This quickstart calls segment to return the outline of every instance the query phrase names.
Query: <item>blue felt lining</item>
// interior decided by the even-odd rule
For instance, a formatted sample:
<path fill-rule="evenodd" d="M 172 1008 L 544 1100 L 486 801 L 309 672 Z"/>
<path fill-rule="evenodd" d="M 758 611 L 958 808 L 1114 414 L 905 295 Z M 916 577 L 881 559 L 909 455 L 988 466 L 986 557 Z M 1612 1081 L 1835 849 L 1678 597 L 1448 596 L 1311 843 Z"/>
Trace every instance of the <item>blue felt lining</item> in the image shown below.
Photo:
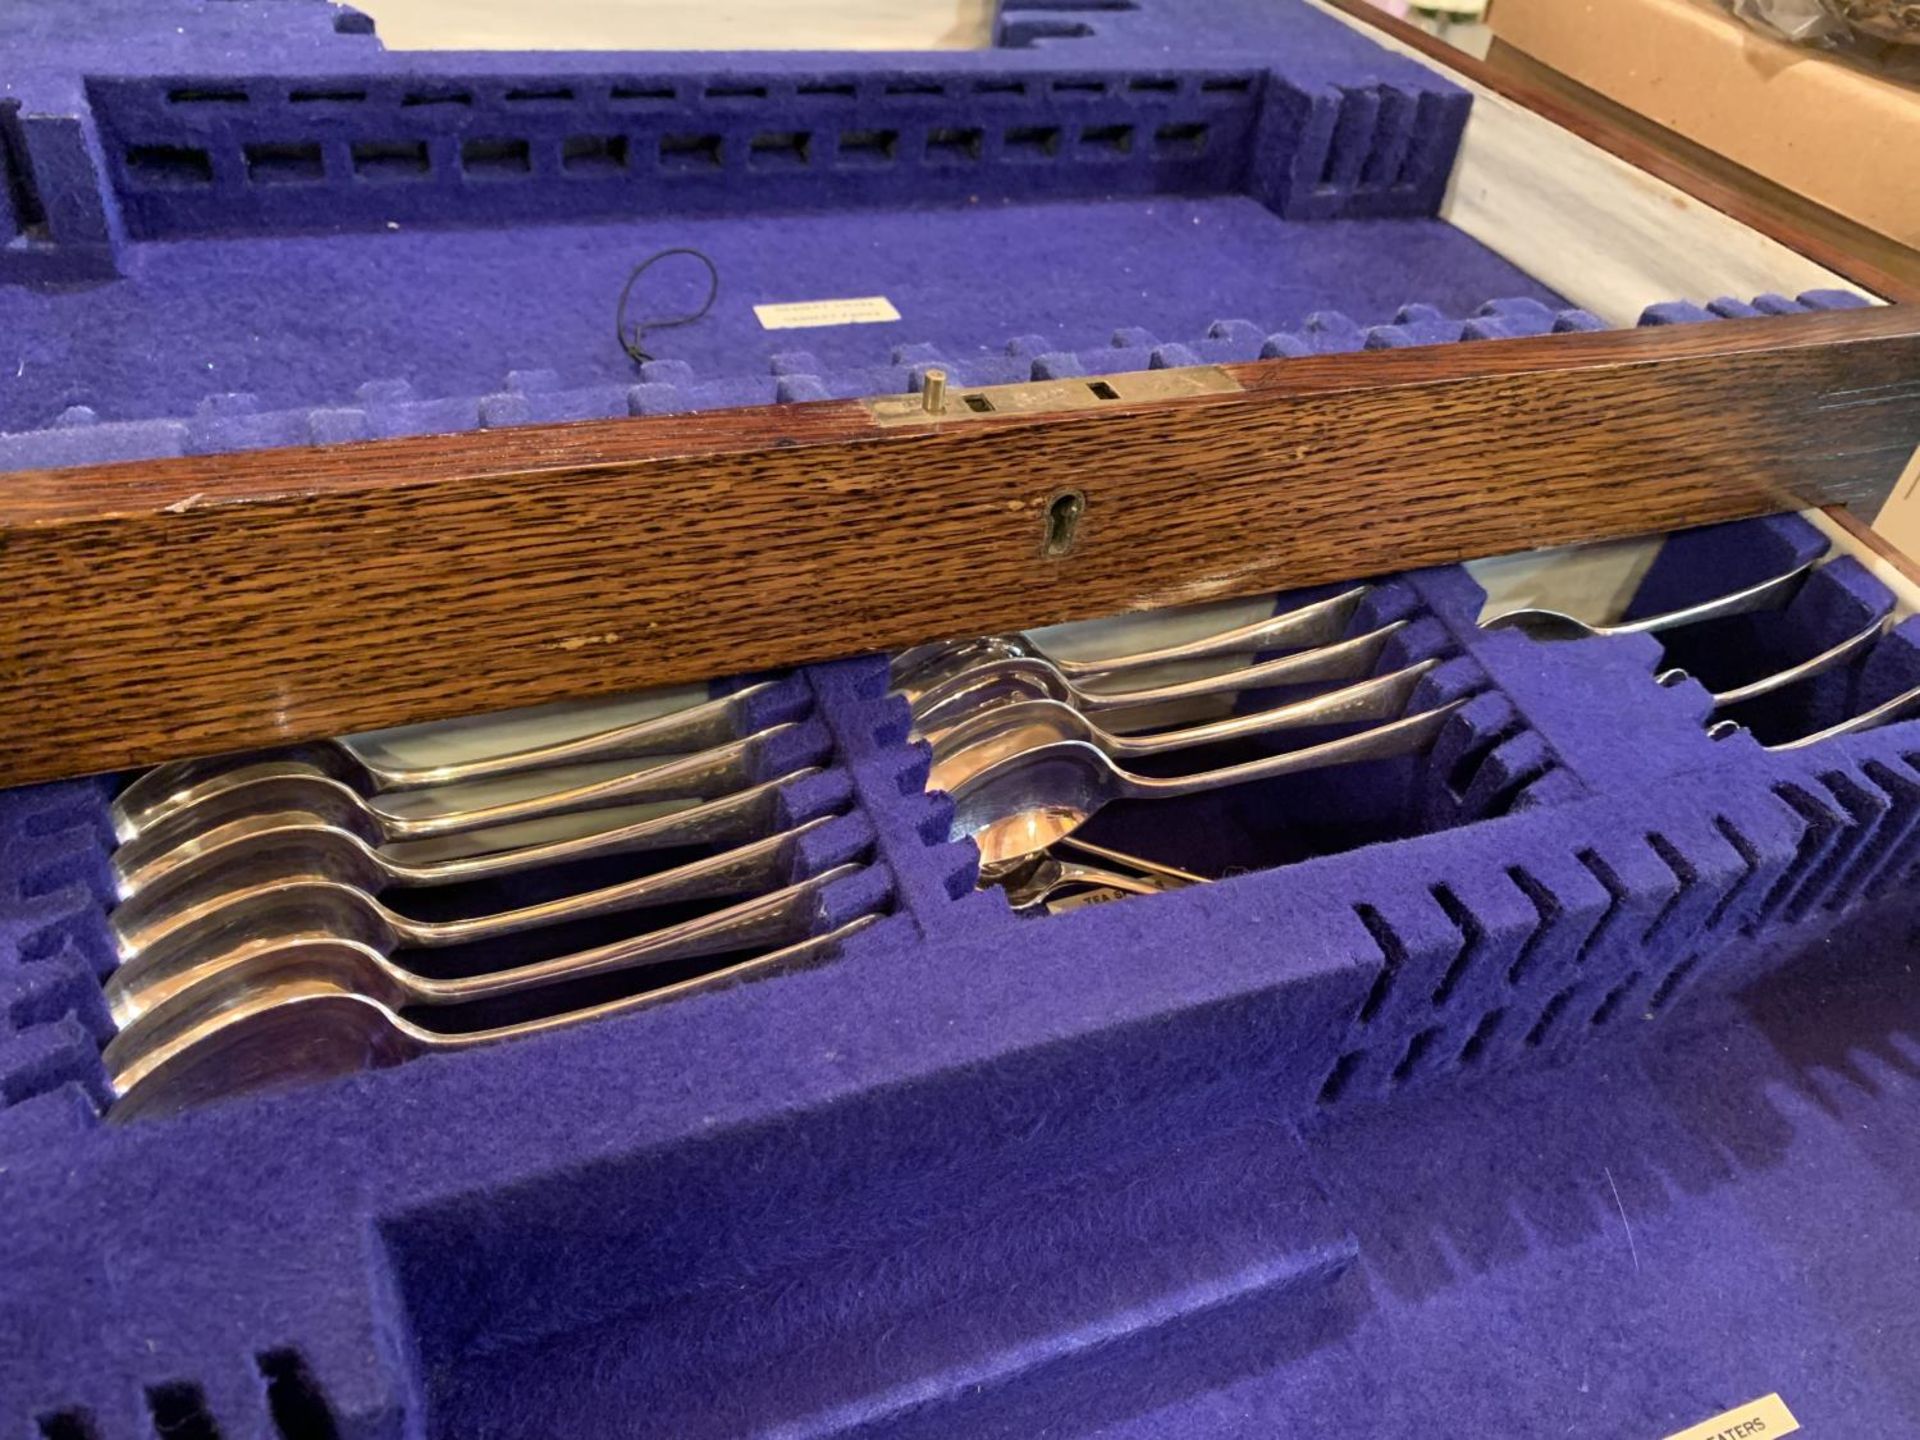
<path fill-rule="evenodd" d="M 1418 785 L 1465 786 L 1451 808 L 1391 807 L 1401 840 L 1245 874 L 1205 889 L 1024 923 L 969 890 L 971 853 L 940 838 L 944 806 L 918 793 L 924 763 L 874 661 L 812 668 L 806 682 L 844 766 L 831 790 L 866 816 L 902 911 L 826 967 L 620 1021 L 120 1131 L 96 1129 L 88 1104 L 102 940 L 105 786 L 79 782 L 5 796 L 7 1041 L 0 1048 L 0 1118 L 19 1259 L 13 1314 L 110 1304 L 124 1325 L 170 1337 L 134 1369 L 97 1368 L 98 1347 L 57 1326 L 4 1381 L 21 1404 L 83 1406 L 108 1435 L 143 1412 L 143 1386 L 191 1376 L 212 1416 L 239 1429 L 261 1403 L 249 1356 L 295 1349 L 346 1434 L 385 1434 L 425 1385 L 434 1434 L 538 1434 L 559 1415 L 586 1425 L 643 1395 L 661 1434 L 740 1433 L 774 1425 L 911 1434 L 1172 1405 L 1204 1405 L 1219 1386 L 1312 1386 L 1339 1336 L 1388 1323 L 1411 1344 L 1431 1303 L 1475 1303 L 1490 1280 L 1397 1296 L 1395 1270 L 1376 1248 L 1408 1219 L 1354 1188 L 1346 1140 L 1307 1140 L 1333 1190 L 1308 1187 L 1273 1211 L 1249 1174 L 1302 1174 L 1290 1120 L 1312 1137 L 1381 1131 L 1372 1106 L 1388 1096 L 1449 1148 L 1544 1084 L 1566 1094 L 1555 1060 L 1637 1073 L 1603 1037 L 1641 1032 L 1650 1016 L 1704 1013 L 1733 989 L 1823 943 L 1841 919 L 1869 925 L 1920 860 L 1920 763 L 1905 725 L 1800 753 L 1652 744 L 1637 776 L 1594 769 L 1568 714 L 1543 705 L 1608 649 L 1621 651 L 1637 716 L 1660 694 L 1638 640 L 1539 646 L 1564 682 L 1481 691 Z M 1445 569 L 1383 588 L 1380 613 L 1450 616 L 1417 653 L 1469 652 L 1435 673 L 1436 695 L 1477 693 L 1498 638 L 1460 628 L 1479 592 Z M 36 1224 L 139 1177 L 152 1222 L 118 1227 L 107 1252 L 153 1282 L 76 1303 L 69 1278 L 98 1263 L 100 1236 Z M 1737 571 L 1735 557 L 1817 550 L 1803 522 L 1765 520 L 1682 538 L 1694 583 Z M 1907 624 L 1858 667 L 1871 694 L 1902 685 L 1919 662 Z M 198 1282 L 258 1297 L 210 1327 Z M 934 1293 L 965 1302 L 969 1325 L 920 1327 Z M 1546 794 L 1484 789 L 1478 774 L 1505 762 Z M 384 1265 L 369 1273 L 348 1238 L 377 1219 Z M 1700 718 L 1679 708 L 1641 733 L 1676 737 Z M 1121 1385 L 1103 1358 L 1115 1342 L 1138 1359 Z M 1680 1400 L 1657 1389 L 1620 1402 L 1623 1414 Z M 1646 1202 L 1637 1170 L 1622 1162 L 1628 1206 Z M 543 1095 L 539 1125 L 522 1129 L 528 1087 Z M 384 1121 L 431 1113 L 435 1137 Z M 636 1354 L 676 1356 L 673 1367 L 628 1368 Z M 1615 727 L 1620 716 L 1589 709 L 1581 725 Z M 1791 1376 L 1821 1394 L 1821 1371 Z"/>
<path fill-rule="evenodd" d="M 983 893 L 876 657 L 806 668 L 758 719 L 806 719 L 786 760 L 826 766 L 784 793 L 786 821 L 835 814 L 795 873 L 861 858 L 814 923 L 883 916 L 829 963 L 659 1010 L 123 1129 L 102 1124 L 109 783 L 81 780 L 0 796 L 0 1429 L 52 1437 L 720 1435 L 1374 1435 L 1448 1422 L 1484 1434 L 1668 1433 L 1749 1396 L 1779 1389 L 1811 1428 L 1898 1434 L 1920 1425 L 1911 1288 L 1916 993 L 1904 960 L 1920 846 L 1920 746 L 1911 723 L 1794 753 L 1761 748 L 1920 684 L 1920 629 L 1909 619 L 1852 665 L 1742 713 L 1750 734 L 1708 741 L 1706 691 L 1833 644 L 1890 599 L 1860 565 L 1836 560 L 1786 610 L 1683 637 L 1545 644 L 1476 627 L 1484 594 L 1458 566 L 1385 579 L 1358 625 L 1411 621 L 1381 667 L 1437 658 L 1417 703 L 1463 702 L 1427 757 L 1102 818 L 1093 834 L 1228 877 L 1196 890 L 1025 921 Z M 86 27 L 48 0 L 0 9 L 0 146 L 1 469 L 912 390 L 935 363 L 965 384 L 1591 330 L 1600 324 L 1433 218 L 1466 97 L 1306 7 L 1247 0 L 1009 3 L 993 51 L 954 56 L 389 56 L 356 13 L 310 0 L 93 0 Z M 1791 517 L 1675 537 L 1634 598 L 1641 614 L 1766 577 L 1823 546 Z M 612 341 L 611 296 L 634 259 L 674 242 L 708 248 L 725 277 L 711 321 L 651 336 L 658 359 L 636 370 Z M 897 325 L 763 332 L 752 303 L 887 293 Z M 1823 294 L 1653 306 L 1644 323 L 1693 323 L 1861 303 Z M 1653 671 L 1677 661 L 1698 678 L 1662 689 Z"/>

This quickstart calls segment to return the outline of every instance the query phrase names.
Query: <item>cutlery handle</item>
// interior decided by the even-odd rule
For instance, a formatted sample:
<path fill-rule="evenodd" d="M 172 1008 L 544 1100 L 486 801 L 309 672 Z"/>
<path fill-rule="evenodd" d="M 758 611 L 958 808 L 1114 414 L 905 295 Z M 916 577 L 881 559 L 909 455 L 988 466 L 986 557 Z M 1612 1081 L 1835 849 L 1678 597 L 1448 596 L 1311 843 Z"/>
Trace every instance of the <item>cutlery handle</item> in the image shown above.
<path fill-rule="evenodd" d="M 793 727 L 783 724 L 745 740 L 740 740 L 610 778 L 518 800 L 428 816 L 406 817 L 370 805 L 389 841 L 412 840 L 455 834 L 549 816 L 659 800 L 705 798 L 747 783 L 755 748 Z"/>
<path fill-rule="evenodd" d="M 486 854 L 416 862 L 386 861 L 387 880 L 395 886 L 422 887 L 509 875 L 582 859 L 728 841 L 742 841 L 771 830 L 777 820 L 779 793 L 787 786 L 821 772 L 809 767 L 730 795 L 616 827 Z"/>
<path fill-rule="evenodd" d="M 1357 721 L 1389 719 L 1401 713 L 1421 678 L 1440 662 L 1429 659 L 1401 670 L 1289 704 L 1203 724 L 1147 735 L 1112 736 L 1105 748 L 1118 759 L 1167 753 L 1284 730 Z"/>
<path fill-rule="evenodd" d="M 1817 676 L 1837 667 L 1870 647 L 1886 626 L 1885 615 L 1875 618 L 1869 626 L 1813 657 L 1739 687 L 1712 694 L 1714 708 L 1719 709 L 1768 694 L 1805 679 Z"/>
<path fill-rule="evenodd" d="M 770 836 L 651 875 L 494 914 L 449 921 L 424 922 L 391 916 L 396 934 L 408 945 L 427 947 L 450 946 L 513 934 L 599 915 L 628 912 L 691 900 L 743 894 L 779 882 L 790 863 L 798 839 L 828 822 L 825 816 L 787 833 Z"/>
<path fill-rule="evenodd" d="M 1423 751 L 1437 735 L 1443 724 L 1465 701 L 1458 701 L 1351 736 L 1237 765 L 1182 777 L 1161 779 L 1121 773 L 1125 799 L 1174 798 L 1292 774 L 1347 764 L 1401 756 Z"/>
<path fill-rule="evenodd" d="M 868 913 L 827 933 L 801 939 L 771 952 L 659 988 L 567 1012 L 486 1030 L 461 1033 L 431 1032 L 402 1018 L 399 1022 L 403 1036 L 418 1051 L 459 1048 L 528 1036 L 621 1014 L 632 1013 L 696 993 L 719 989 L 808 960 L 826 956 L 850 937 L 874 924 L 882 917 Z"/>
<path fill-rule="evenodd" d="M 1767 747 L 1775 751 L 1800 749 L 1843 736 L 1870 730 L 1920 711 L 1920 687 L 1914 687 L 1868 710 L 1839 722 L 1819 732 Z"/>
<path fill-rule="evenodd" d="M 1339 640 L 1371 587 L 1363 585 L 1299 608 L 1187 642 L 1106 659 L 1074 660 L 1054 658 L 1053 664 L 1068 678 L 1080 679 L 1217 656 L 1325 645 Z"/>
<path fill-rule="evenodd" d="M 1182 887 L 1186 886 L 1211 883 L 1206 877 L 1136 855 L 1107 848 L 1088 841 L 1075 834 L 1069 834 L 1055 841 L 1051 849 L 1055 851 L 1068 850 L 1116 865 L 1124 866 L 1143 874 L 1161 877 Z"/>
<path fill-rule="evenodd" d="M 1165 703 L 1202 696 L 1290 684 L 1353 679 L 1365 674 L 1378 659 L 1388 640 L 1405 627 L 1406 621 L 1396 621 L 1366 634 L 1317 649 L 1302 651 L 1266 662 L 1184 682 L 1145 689 L 1104 691 L 1078 690 L 1076 707 L 1089 714 Z"/>
<path fill-rule="evenodd" d="M 1636 620 L 1593 627 L 1596 634 L 1607 636 L 1655 633 L 1700 622 L 1781 607 L 1790 601 L 1817 567 L 1817 561 L 1809 561 L 1791 571 L 1738 591 L 1692 606 Z"/>
<path fill-rule="evenodd" d="M 349 737 L 337 742 L 366 768 L 376 793 L 399 792 L 509 775 L 566 764 L 682 753 L 719 746 L 737 738 L 737 723 L 749 698 L 771 689 L 775 681 L 756 684 L 735 693 L 593 733 L 499 754 L 429 766 L 407 766 L 379 759 L 365 740 Z"/>
<path fill-rule="evenodd" d="M 626 938 L 582 952 L 524 966 L 452 980 L 434 980 L 416 976 L 409 982 L 410 998 L 420 1004 L 450 1004 L 527 991 L 547 985 L 685 959 L 722 954 L 760 944 L 792 942 L 800 938 L 811 923 L 820 892 L 830 884 L 859 872 L 861 865 L 847 864 L 774 892 L 750 899 L 666 929 Z"/>

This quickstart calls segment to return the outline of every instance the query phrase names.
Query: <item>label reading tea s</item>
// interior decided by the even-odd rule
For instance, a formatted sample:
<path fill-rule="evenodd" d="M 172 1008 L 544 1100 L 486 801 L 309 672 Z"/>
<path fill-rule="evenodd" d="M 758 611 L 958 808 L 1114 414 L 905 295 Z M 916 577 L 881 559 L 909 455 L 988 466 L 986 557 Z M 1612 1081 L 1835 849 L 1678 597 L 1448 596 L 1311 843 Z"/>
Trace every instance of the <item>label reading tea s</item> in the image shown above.
<path fill-rule="evenodd" d="M 863 297 L 754 305 L 753 310 L 763 329 L 772 330 L 893 322 L 902 318 L 893 304 L 884 296 Z"/>
<path fill-rule="evenodd" d="M 1755 1400 L 1669 1436 L 1665 1440 L 1768 1440 L 1798 1431 L 1801 1427 L 1777 1393 Z"/>

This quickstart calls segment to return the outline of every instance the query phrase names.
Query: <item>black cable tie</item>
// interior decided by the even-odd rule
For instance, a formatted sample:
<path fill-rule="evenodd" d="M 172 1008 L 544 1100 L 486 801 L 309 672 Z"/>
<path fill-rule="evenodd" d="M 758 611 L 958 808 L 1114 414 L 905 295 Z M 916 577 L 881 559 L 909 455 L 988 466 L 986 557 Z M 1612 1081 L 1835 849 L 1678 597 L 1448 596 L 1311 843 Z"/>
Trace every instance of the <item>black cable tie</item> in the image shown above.
<path fill-rule="evenodd" d="M 716 264 L 702 251 L 689 247 L 674 247 L 659 251 L 639 263 L 631 272 L 622 288 L 616 308 L 616 338 L 622 349 L 636 364 L 644 364 L 655 358 L 640 346 L 647 331 L 689 325 L 705 317 L 712 308 L 718 296 L 720 282 Z M 626 315 L 633 288 L 643 274 L 658 261 L 675 255 L 685 255 L 695 258 L 706 267 L 711 283 L 704 303 L 696 310 L 686 315 L 634 322 L 630 327 Z"/>

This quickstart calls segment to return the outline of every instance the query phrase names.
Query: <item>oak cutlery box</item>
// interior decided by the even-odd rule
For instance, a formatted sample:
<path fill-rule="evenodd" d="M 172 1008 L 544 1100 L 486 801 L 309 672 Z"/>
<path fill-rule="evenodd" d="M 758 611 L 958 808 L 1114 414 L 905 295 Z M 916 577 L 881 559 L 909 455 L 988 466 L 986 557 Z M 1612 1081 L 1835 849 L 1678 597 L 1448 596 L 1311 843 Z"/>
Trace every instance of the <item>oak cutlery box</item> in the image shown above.
<path fill-rule="evenodd" d="M 1463 702 L 1429 753 L 1101 814 L 1088 837 L 1214 878 L 1210 885 L 1026 919 L 978 879 L 876 654 L 793 666 L 779 694 L 785 746 L 757 778 L 815 768 L 782 799 L 788 823 L 833 816 L 798 868 L 854 867 L 822 892 L 815 931 L 874 917 L 834 954 L 770 978 L 625 1016 L 118 1126 L 105 1120 L 111 774 L 0 792 L 0 1436 L 15 1437 L 951 1436 L 1664 1435 L 1775 1392 L 1812 1435 L 1919 1432 L 1920 994 L 1913 980 L 1911 878 L 1920 857 L 1920 724 L 1785 747 L 1920 685 L 1920 588 L 1856 526 L 1815 508 L 1602 546 L 1376 574 L 1352 633 L 1401 621 L 1378 670 L 1434 660 L 1417 703 Z M 1888 298 L 1327 8 L 1233 0 L 1077 0 L 1007 5 L 993 50 L 909 56 L 387 53 L 364 15 L 309 0 L 62 6 L 34 1 L 0 16 L 0 469 L 21 494 L 65 468 L 420 436 L 875 396 L 1071 381 L 1406 350 L 1439 364 L 1474 345 L 1661 328 L 1844 326 Z M 1676 632 L 1549 644 L 1478 622 L 1522 603 L 1629 621 L 1759 582 L 1822 561 L 1789 607 Z M 639 261 L 684 246 L 712 261 L 719 290 L 701 319 L 615 340 L 614 302 Z M 1740 709 L 1741 731 L 1713 739 L 1714 693 L 1820 653 L 1880 619 L 1880 634 L 1847 663 Z M 705 272 L 661 262 L 628 319 L 666 321 L 700 307 Z M 555 667 L 626 649 L 645 613 L 563 637 Z M 1833 408 L 1837 455 L 1907 399 L 1877 392 Z M 1681 464 L 1715 432 L 1648 436 L 1631 439 Z M 1360 566 L 1278 596 L 1283 608 L 1368 577 Z M 864 582 L 875 608 L 909 577 L 880 565 Z M 379 659 L 397 676 L 433 657 L 398 645 Z M 1400 468 L 1457 465 L 1439 441 Z M 660 536 L 632 534 L 636 585 Z"/>

